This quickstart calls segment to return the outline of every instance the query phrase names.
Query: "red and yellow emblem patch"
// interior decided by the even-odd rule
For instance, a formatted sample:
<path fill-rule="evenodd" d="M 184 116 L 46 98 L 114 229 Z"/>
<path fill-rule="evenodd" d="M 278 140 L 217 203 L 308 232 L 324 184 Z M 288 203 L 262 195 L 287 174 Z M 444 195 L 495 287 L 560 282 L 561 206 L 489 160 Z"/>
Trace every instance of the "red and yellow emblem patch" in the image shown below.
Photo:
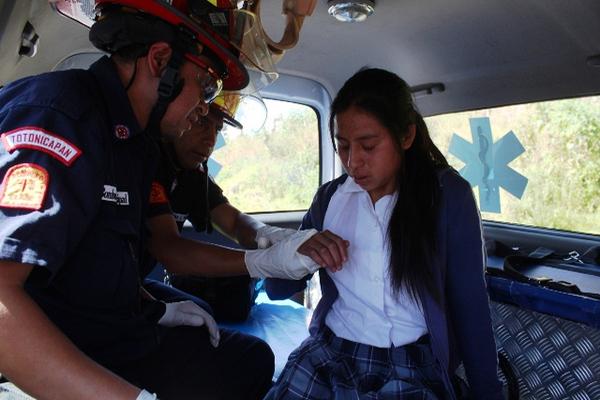
<path fill-rule="evenodd" d="M 165 188 L 159 183 L 155 181 L 156 182 L 152 182 L 150 197 L 150 204 L 156 204 L 167 203 L 168 201 Z"/>
<path fill-rule="evenodd" d="M 15 165 L 10 168 L 5 175 L 0 191 L 0 207 L 15 208 L 35 210 L 39 210 L 42 206 L 47 192 L 49 181 L 49 174 L 44 168 L 38 165 L 29 163 Z"/>

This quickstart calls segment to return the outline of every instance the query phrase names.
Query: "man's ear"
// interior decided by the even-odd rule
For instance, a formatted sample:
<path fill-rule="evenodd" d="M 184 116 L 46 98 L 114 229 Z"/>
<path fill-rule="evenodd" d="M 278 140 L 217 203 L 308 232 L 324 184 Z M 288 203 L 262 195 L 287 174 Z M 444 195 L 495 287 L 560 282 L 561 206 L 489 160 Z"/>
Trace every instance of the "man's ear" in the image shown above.
<path fill-rule="evenodd" d="M 147 56 L 147 62 L 152 76 L 156 77 L 160 77 L 162 73 L 166 67 L 171 57 L 172 53 L 171 47 L 168 43 L 164 42 L 156 42 L 150 46 Z"/>
<path fill-rule="evenodd" d="M 414 141 L 416 133 L 416 124 L 410 124 L 407 129 L 407 130 L 406 134 L 402 137 L 401 141 L 401 145 L 403 150 L 408 150 L 412 145 Z"/>

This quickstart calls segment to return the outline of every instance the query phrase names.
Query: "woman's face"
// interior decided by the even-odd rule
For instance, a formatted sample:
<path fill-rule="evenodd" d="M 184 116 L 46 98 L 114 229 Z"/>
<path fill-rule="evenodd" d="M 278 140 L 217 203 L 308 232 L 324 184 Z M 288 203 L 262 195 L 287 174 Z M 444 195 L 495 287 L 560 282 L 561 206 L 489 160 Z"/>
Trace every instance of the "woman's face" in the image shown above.
<path fill-rule="evenodd" d="M 347 110 L 336 115 L 335 120 L 337 129 L 335 137 L 337 142 L 338 154 L 349 175 L 353 177 L 356 183 L 369 193 L 373 204 L 385 195 L 393 193 L 396 188 L 396 177 L 401 165 L 401 156 L 393 139 L 390 132 L 373 116 L 356 107 L 352 107 Z"/>
<path fill-rule="evenodd" d="M 221 118 L 215 116 L 209 112 L 209 116 L 201 117 L 197 121 L 192 123 L 191 128 L 173 141 L 173 144 L 178 161 L 181 167 L 185 169 L 196 169 L 205 161 L 209 158 L 214 148 L 218 132 L 222 129 L 223 122 Z"/>

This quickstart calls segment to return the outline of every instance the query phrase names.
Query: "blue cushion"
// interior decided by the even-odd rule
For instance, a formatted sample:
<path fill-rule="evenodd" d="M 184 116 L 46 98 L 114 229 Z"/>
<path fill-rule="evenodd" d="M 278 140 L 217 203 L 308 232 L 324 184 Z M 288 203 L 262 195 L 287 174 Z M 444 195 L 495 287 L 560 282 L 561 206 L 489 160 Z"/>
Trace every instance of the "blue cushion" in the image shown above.
<path fill-rule="evenodd" d="M 291 300 L 274 301 L 269 299 L 265 292 L 261 292 L 257 297 L 256 304 L 252 309 L 248 319 L 243 323 L 219 323 L 220 327 L 239 331 L 259 337 L 269 344 L 275 355 L 275 368 L 274 379 L 276 380 L 286 363 L 290 353 L 301 344 L 301 342 L 309 336 L 308 329 L 308 323 L 310 319 L 310 311 L 301 305 Z"/>

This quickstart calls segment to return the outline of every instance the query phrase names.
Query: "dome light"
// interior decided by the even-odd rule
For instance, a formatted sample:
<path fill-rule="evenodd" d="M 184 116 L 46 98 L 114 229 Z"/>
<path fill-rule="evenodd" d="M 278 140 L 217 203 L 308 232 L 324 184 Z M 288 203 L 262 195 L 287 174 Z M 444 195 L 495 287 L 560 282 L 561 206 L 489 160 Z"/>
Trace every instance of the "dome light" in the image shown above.
<path fill-rule="evenodd" d="M 328 12 L 338 20 L 344 22 L 361 22 L 363 21 L 374 12 L 375 2 L 374 0 L 328 0 Z"/>

